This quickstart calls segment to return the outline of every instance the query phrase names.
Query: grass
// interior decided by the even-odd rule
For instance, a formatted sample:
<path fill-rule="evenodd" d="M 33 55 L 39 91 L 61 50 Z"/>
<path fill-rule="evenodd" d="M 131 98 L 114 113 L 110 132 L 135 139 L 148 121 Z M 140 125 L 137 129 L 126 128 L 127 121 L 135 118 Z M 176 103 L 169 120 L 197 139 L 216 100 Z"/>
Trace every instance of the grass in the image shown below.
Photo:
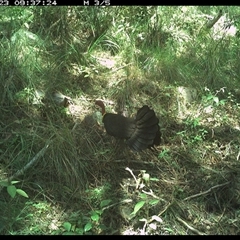
<path fill-rule="evenodd" d="M 7 27 L 0 26 L 1 49 L 0 94 L 1 107 L 0 124 L 0 185 L 1 189 L 0 206 L 0 233 L 6 235 L 43 234 L 84 235 L 95 234 L 148 235 L 155 234 L 172 235 L 239 234 L 239 140 L 239 70 L 238 51 L 239 35 L 230 36 L 220 28 L 204 29 L 207 18 L 218 14 L 220 7 L 149 7 L 114 7 L 88 8 L 67 6 L 51 8 L 32 7 L 26 8 L 1 8 L 1 19 Z M 160 120 L 162 143 L 154 152 L 149 150 L 139 153 L 132 153 L 124 142 L 107 135 L 101 121 L 101 114 L 94 104 L 95 99 L 104 99 L 107 111 L 133 116 L 142 105 L 147 104 L 153 108 Z M 11 198 L 4 181 L 7 178 L 19 182 L 14 185 L 28 194 L 28 198 L 18 194 Z M 234 21 L 233 25 L 238 28 L 239 9 L 233 6 L 224 8 L 224 16 Z M 55 92 L 61 92 L 69 101 L 69 106 L 57 105 L 62 101 L 53 97 Z M 20 174 L 15 174 L 35 159 L 35 163 Z M 36 157 L 47 144 L 48 146 L 40 156 Z M 184 95 L 184 90 L 189 91 L 188 96 Z"/>

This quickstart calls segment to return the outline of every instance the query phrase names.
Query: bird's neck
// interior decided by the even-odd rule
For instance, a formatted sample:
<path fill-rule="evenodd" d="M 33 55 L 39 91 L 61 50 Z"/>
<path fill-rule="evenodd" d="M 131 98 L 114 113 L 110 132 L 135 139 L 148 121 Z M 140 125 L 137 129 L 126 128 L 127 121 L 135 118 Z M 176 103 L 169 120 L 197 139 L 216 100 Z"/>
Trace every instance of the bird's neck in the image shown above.
<path fill-rule="evenodd" d="M 102 120 L 106 114 L 106 112 L 104 104 L 102 104 L 101 109 L 102 107 L 102 112 L 101 110 L 102 116 Z"/>
<path fill-rule="evenodd" d="M 105 109 L 105 105 L 104 104 L 101 100 L 98 100 L 94 103 L 97 105 L 101 108 L 102 118 L 104 117 L 106 113 Z"/>
<path fill-rule="evenodd" d="M 105 113 L 106 115 L 105 107 L 106 106 L 102 105 L 102 115 L 104 118 Z"/>

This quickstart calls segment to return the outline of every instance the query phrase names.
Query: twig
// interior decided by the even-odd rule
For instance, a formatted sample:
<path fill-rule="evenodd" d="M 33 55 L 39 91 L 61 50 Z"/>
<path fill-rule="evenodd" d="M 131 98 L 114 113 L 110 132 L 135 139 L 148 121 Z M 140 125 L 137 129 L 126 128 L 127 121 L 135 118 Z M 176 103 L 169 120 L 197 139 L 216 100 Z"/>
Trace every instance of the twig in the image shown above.
<path fill-rule="evenodd" d="M 117 71 L 128 66 L 132 64 L 133 63 L 129 63 L 125 65 L 112 70 L 112 73 Z"/>
<path fill-rule="evenodd" d="M 139 182 L 136 178 L 131 169 L 127 167 L 124 169 L 130 172 L 130 173 L 133 177 L 136 183 L 136 190 L 138 188 Z"/>
<path fill-rule="evenodd" d="M 72 132 L 74 132 L 76 128 L 76 127 L 80 124 L 76 121 L 71 131 Z"/>
<path fill-rule="evenodd" d="M 210 193 L 213 189 L 221 187 L 226 185 L 230 183 L 230 181 L 227 182 L 222 184 L 218 184 L 218 185 L 212 187 L 206 191 L 193 195 L 188 197 L 184 199 L 185 201 L 196 197 Z"/>
<path fill-rule="evenodd" d="M 150 162 L 141 161 L 137 160 L 131 160 L 121 159 L 123 160 L 119 159 L 115 159 L 117 160 L 114 160 L 114 162 L 126 162 L 126 161 L 130 163 L 147 164 L 145 165 L 154 165 L 154 163 Z"/>
<path fill-rule="evenodd" d="M 153 198 L 160 199 L 159 197 L 155 195 L 151 189 L 150 188 L 150 192 L 149 192 L 142 190 L 142 192 L 153 197 Z"/>
<path fill-rule="evenodd" d="M 174 203 L 170 202 L 165 206 L 165 208 L 157 215 L 160 216 Z"/>
<path fill-rule="evenodd" d="M 199 235 L 205 235 L 207 234 L 203 233 L 196 229 L 191 226 L 183 220 L 180 218 L 176 216 L 176 219 L 182 223 L 189 229 Z"/>
<path fill-rule="evenodd" d="M 102 207 L 102 211 L 103 211 L 110 208 L 120 204 L 127 203 L 133 202 L 132 201 L 132 199 L 125 199 L 119 202 L 115 203 L 114 203 L 110 205 L 103 208 Z"/>
<path fill-rule="evenodd" d="M 144 225 L 141 231 L 141 235 L 145 235 L 146 233 L 146 228 L 148 223 L 147 218 L 146 220 L 145 218 Z"/>
<path fill-rule="evenodd" d="M 237 161 L 238 161 L 240 156 L 240 152 L 239 150 L 237 157 Z"/>

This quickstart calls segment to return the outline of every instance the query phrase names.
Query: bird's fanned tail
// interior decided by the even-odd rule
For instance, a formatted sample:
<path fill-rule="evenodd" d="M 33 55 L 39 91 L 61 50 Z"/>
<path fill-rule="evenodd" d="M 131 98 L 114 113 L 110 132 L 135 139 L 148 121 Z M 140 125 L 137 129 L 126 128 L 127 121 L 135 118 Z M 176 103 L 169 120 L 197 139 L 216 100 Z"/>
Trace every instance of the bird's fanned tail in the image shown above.
<path fill-rule="evenodd" d="M 135 151 L 139 151 L 144 150 L 144 149 L 153 147 L 155 145 L 159 145 L 161 136 L 159 125 L 158 126 L 159 121 L 155 114 L 155 112 L 145 105 L 140 109 L 138 110 L 135 121 L 136 123 L 136 127 L 132 135 L 127 141 L 128 146 L 133 150 Z"/>

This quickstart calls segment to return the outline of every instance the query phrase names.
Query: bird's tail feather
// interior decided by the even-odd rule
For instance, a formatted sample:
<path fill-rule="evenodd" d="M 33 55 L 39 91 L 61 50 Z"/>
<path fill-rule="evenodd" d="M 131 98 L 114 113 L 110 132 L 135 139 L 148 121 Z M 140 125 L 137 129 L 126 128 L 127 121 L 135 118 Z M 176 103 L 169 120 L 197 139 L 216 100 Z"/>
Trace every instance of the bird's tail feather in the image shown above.
<path fill-rule="evenodd" d="M 132 136 L 128 139 L 127 143 L 130 147 L 131 148 L 136 151 L 140 151 L 150 146 L 153 146 L 154 144 L 158 145 L 160 144 L 160 132 L 159 127 L 158 125 L 159 121 L 155 114 L 155 112 L 145 105 L 140 109 L 138 110 L 135 121 L 136 121 L 136 128 Z M 155 138 L 159 138 L 159 139 L 155 139 Z"/>

